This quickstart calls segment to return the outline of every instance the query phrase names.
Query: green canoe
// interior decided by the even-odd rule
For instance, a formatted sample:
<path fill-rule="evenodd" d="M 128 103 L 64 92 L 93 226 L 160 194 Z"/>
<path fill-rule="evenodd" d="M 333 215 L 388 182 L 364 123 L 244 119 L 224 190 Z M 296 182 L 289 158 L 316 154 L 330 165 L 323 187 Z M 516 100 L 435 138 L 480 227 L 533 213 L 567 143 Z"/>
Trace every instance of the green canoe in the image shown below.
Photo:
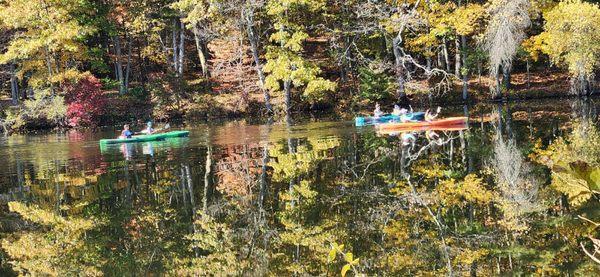
<path fill-rule="evenodd" d="M 137 135 L 127 139 L 104 139 L 100 140 L 100 144 L 110 144 L 129 143 L 144 142 L 162 140 L 169 138 L 182 137 L 186 137 L 189 135 L 189 131 L 170 131 L 172 132 L 161 133 L 149 135 Z"/>

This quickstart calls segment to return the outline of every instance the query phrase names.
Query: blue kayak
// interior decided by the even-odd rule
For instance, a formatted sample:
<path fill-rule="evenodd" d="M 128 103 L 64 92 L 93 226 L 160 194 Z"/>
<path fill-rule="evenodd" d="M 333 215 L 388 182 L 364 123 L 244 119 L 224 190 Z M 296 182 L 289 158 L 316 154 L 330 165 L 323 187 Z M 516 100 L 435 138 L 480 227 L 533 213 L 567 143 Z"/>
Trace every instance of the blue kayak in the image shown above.
<path fill-rule="evenodd" d="M 378 117 L 355 117 L 355 126 L 359 127 L 378 124 L 393 122 L 408 121 L 425 121 L 425 112 L 414 112 L 409 114 L 401 115 L 402 116 L 389 114 Z"/>

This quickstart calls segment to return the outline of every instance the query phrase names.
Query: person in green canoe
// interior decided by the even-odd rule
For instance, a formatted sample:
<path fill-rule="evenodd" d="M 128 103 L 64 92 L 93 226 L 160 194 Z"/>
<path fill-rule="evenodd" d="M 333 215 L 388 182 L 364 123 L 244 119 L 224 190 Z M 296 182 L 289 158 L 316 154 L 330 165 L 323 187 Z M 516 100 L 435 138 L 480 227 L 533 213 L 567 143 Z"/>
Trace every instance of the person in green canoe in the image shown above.
<path fill-rule="evenodd" d="M 122 139 L 127 139 L 132 137 L 134 132 L 130 131 L 130 126 L 129 124 L 125 124 L 123 127 L 123 129 L 119 137 L 117 138 Z"/>
<path fill-rule="evenodd" d="M 131 125 L 127 124 L 123 126 L 123 130 L 119 136 L 118 139 L 129 139 L 133 137 L 133 135 L 150 135 L 160 133 L 170 128 L 170 124 L 166 124 L 163 128 L 158 129 L 154 129 L 152 121 L 148 121 L 146 125 L 146 128 L 140 131 L 135 133 L 130 130 L 130 126 Z"/>
<path fill-rule="evenodd" d="M 153 128 L 153 124 L 152 121 L 148 121 L 145 129 L 139 132 L 140 133 L 147 135 L 149 135 L 153 134 L 157 132 L 158 131 Z"/>

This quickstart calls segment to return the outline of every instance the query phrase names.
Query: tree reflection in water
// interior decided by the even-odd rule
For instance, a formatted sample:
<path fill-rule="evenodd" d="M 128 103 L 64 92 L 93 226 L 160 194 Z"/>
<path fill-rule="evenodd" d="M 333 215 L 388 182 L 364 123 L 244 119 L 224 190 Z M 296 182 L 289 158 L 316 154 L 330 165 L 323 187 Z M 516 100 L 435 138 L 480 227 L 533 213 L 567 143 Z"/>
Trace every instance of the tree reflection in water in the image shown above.
<path fill-rule="evenodd" d="M 589 102 L 575 104 L 547 113 L 530 106 L 504 104 L 459 111 L 471 116 L 468 129 L 417 133 L 408 145 L 398 137 L 376 134 L 372 129 L 358 130 L 343 123 L 316 123 L 255 126 L 234 124 L 221 127 L 195 127 L 188 142 L 153 144 L 150 148 L 135 144 L 124 158 L 119 148 L 95 154 L 97 145 L 69 148 L 68 144 L 33 144 L 19 151 L 15 145 L 3 149 L 9 162 L 0 178 L 4 206 L 0 221 L 3 233 L 4 272 L 38 275 L 130 275 L 135 274 L 206 275 L 338 275 L 343 270 L 349 274 L 400 275 L 597 274 L 598 268 L 584 250 L 594 257 L 595 238 L 600 238 L 595 222 L 599 222 L 598 199 L 599 137 L 593 113 L 595 105 Z M 573 125 L 567 120 L 574 115 L 581 123 Z M 50 147 L 57 154 L 53 157 L 42 147 Z M 240 144 L 231 135 L 238 130 Z"/>

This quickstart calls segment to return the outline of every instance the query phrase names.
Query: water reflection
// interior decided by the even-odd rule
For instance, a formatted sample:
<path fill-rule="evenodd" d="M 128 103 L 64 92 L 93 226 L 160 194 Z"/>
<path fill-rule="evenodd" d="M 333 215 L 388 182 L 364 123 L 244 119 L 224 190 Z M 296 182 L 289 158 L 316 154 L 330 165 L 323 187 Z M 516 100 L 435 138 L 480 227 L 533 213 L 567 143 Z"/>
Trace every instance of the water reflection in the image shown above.
<path fill-rule="evenodd" d="M 578 242 L 597 231 L 574 220 L 580 214 L 599 222 L 597 198 L 569 209 L 569 201 L 550 185 L 550 170 L 529 156 L 570 132 L 570 118 L 574 115 L 583 121 L 594 122 L 595 103 L 559 105 L 552 102 L 534 105 L 517 103 L 457 108 L 446 115 L 470 116 L 468 124 L 459 128 L 398 133 L 378 133 L 369 128 L 356 129 L 351 122 L 310 122 L 255 125 L 233 122 L 218 126 L 190 125 L 191 137 L 148 143 L 118 145 L 100 149 L 97 140 L 109 133 L 11 137 L 1 143 L 0 150 L 5 162 L 0 165 L 1 202 L 25 202 L 29 207 L 11 206 L 12 213 L 3 208 L 1 226 L 10 242 L 3 245 L 4 252 L 13 260 L 13 268 L 30 272 L 64 275 L 70 272 L 101 272 L 108 275 L 150 274 L 203 275 L 218 272 L 234 275 L 337 275 L 346 264 L 351 264 L 355 273 L 398 275 L 459 275 L 596 273 L 598 269 L 580 251 Z M 38 209 L 63 216 L 57 218 L 42 214 Z M 19 249 L 36 255 L 18 256 Z"/>

